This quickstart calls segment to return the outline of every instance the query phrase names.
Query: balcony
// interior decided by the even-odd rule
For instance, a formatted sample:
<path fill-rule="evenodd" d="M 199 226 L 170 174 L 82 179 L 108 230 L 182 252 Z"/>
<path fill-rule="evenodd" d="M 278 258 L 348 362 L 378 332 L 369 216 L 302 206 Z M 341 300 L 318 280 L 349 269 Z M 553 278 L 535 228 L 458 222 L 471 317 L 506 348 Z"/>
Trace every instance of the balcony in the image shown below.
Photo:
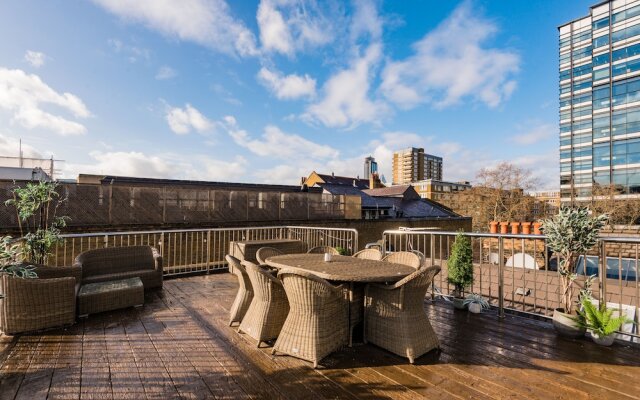
<path fill-rule="evenodd" d="M 588 339 L 565 339 L 556 334 L 546 316 L 554 306 L 558 289 L 545 247 L 543 236 L 471 234 L 477 275 L 476 291 L 490 298 L 493 308 L 478 315 L 454 310 L 449 301 L 445 269 L 454 233 L 438 231 L 386 231 L 382 239 L 385 250 L 419 250 L 425 254 L 427 262 L 444 266 L 423 303 L 442 348 L 417 359 L 415 365 L 373 345 L 357 343 L 352 347 L 345 347 L 322 360 L 317 370 L 308 362 L 282 355 L 272 356 L 270 346 L 256 347 L 256 342 L 228 325 L 229 312 L 238 286 L 236 277 L 227 272 L 223 259 L 231 240 L 294 238 L 312 245 L 340 246 L 351 252 L 363 246 L 355 230 L 302 227 L 249 228 L 68 235 L 57 253 L 56 262 L 63 266 L 80 252 L 92 248 L 150 243 L 159 247 L 166 262 L 164 289 L 145 293 L 145 306 L 91 315 L 70 327 L 14 336 L 0 336 L 0 398 L 285 398 L 290 399 L 315 398 L 388 398 L 411 399 L 422 397 L 455 398 L 636 398 L 639 392 L 640 352 L 636 334 L 609 347 L 600 347 Z M 607 238 L 586 259 L 583 275 L 599 268 L 592 258 L 605 252 L 608 268 L 600 288 L 608 300 L 638 306 L 638 277 L 622 274 L 623 268 L 636 265 L 639 245 L 632 239 Z M 519 254 L 529 254 L 539 265 L 539 269 L 518 268 Z M 627 258 L 635 253 L 634 263 L 614 263 L 615 259 Z M 517 295 L 519 287 L 532 288 L 530 296 Z M 614 297 L 628 287 L 632 288 L 630 297 Z"/>
<path fill-rule="evenodd" d="M 422 397 L 455 398 L 579 398 L 596 395 L 601 398 L 636 398 L 639 392 L 640 348 L 616 344 L 611 348 L 603 348 L 585 340 L 567 340 L 558 337 L 547 322 L 509 315 L 500 321 L 494 312 L 477 315 L 456 311 L 443 301 L 425 300 L 425 308 L 441 341 L 442 351 L 426 354 L 413 365 L 372 345 L 356 345 L 333 354 L 323 361 L 321 368 L 314 370 L 309 363 L 285 356 L 272 356 L 270 347 L 256 348 L 255 343 L 228 326 L 228 314 L 237 284 L 234 276 L 226 273 L 168 279 L 163 291 L 147 294 L 145 308 L 98 314 L 68 329 L 15 337 L 0 337 L 0 385 L 3 398 L 280 398 L 294 399 L 311 398 L 391 398 L 410 399 Z"/>

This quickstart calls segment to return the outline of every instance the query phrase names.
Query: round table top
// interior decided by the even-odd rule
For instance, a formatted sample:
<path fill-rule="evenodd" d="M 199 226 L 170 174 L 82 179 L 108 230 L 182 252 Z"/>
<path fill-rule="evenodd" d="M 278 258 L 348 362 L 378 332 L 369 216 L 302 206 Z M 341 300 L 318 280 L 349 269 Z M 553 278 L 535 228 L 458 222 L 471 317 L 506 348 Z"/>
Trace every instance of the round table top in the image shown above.
<path fill-rule="evenodd" d="M 333 281 L 354 282 L 394 282 L 398 281 L 414 272 L 415 269 L 406 265 L 382 261 L 359 259 L 354 257 L 333 255 L 331 262 L 324 262 L 324 254 L 290 254 L 270 257 L 265 262 L 270 266 L 279 269 L 298 269 L 310 272 L 322 278 Z"/>

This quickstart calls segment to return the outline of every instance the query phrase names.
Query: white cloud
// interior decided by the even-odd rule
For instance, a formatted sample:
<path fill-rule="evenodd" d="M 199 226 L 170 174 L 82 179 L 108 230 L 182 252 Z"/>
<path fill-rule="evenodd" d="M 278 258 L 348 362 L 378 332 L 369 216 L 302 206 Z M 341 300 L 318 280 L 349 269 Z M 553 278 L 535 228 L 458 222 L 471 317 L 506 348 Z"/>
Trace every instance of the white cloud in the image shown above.
<path fill-rule="evenodd" d="M 359 38 L 363 37 L 371 39 L 375 41 L 379 40 L 382 35 L 383 27 L 383 21 L 378 13 L 377 5 L 374 1 L 368 0 L 358 0 L 354 2 L 354 13 L 350 28 L 351 41 L 356 42 Z"/>
<path fill-rule="evenodd" d="M 235 106 L 240 106 L 244 103 L 238 99 L 228 90 L 223 86 L 219 84 L 215 84 L 210 88 L 226 102 Z"/>
<path fill-rule="evenodd" d="M 324 1 L 320 3 L 313 1 L 281 0 L 261 0 L 256 15 L 259 29 L 261 42 L 264 49 L 269 52 L 276 52 L 290 56 L 294 55 L 299 50 L 306 50 L 329 43 L 334 39 L 336 31 L 335 27 L 340 25 L 340 13 L 336 11 L 338 7 L 332 2 Z"/>
<path fill-rule="evenodd" d="M 135 63 L 140 60 L 147 61 L 151 58 L 151 51 L 148 49 L 124 43 L 117 39 L 109 39 L 107 42 L 111 49 L 116 53 L 124 55 L 130 63 Z"/>
<path fill-rule="evenodd" d="M 282 164 L 272 167 L 258 170 L 253 173 L 254 180 L 261 182 L 273 184 L 281 184 L 296 185 L 300 184 L 301 178 L 307 176 L 314 170 L 321 173 L 329 173 L 333 172 L 337 175 L 355 177 L 362 168 L 363 158 L 342 159 L 336 158 L 328 161 L 312 160 L 307 160 L 304 164 L 298 163 L 294 165 L 288 164 Z"/>
<path fill-rule="evenodd" d="M 312 122 L 318 121 L 329 127 L 353 127 L 366 122 L 378 122 L 388 114 L 388 107 L 383 101 L 369 99 L 370 83 L 373 73 L 372 69 L 380 60 L 382 53 L 381 43 L 374 43 L 367 48 L 364 55 L 353 60 L 349 68 L 340 71 L 334 75 L 322 87 L 323 98 L 319 101 L 308 106 L 302 118 Z"/>
<path fill-rule="evenodd" d="M 163 66 L 158 69 L 158 70 L 155 76 L 156 81 L 157 80 L 166 80 L 171 79 L 177 76 L 177 72 L 175 70 L 168 66 Z"/>
<path fill-rule="evenodd" d="M 496 107 L 509 97 L 517 85 L 512 76 L 519 70 L 520 56 L 513 51 L 485 46 L 485 42 L 497 32 L 497 26 L 491 21 L 481 18 L 471 7 L 471 2 L 463 2 L 444 22 L 413 45 L 415 54 L 402 61 L 390 62 L 383 71 L 381 89 L 387 98 L 402 107 L 412 107 L 423 102 L 429 102 L 440 108 L 458 103 L 464 98 L 469 97 L 490 107 Z"/>
<path fill-rule="evenodd" d="M 266 126 L 263 134 L 260 139 L 254 139 L 244 130 L 240 129 L 234 117 L 228 116 L 224 118 L 223 125 L 229 134 L 238 145 L 246 148 L 253 153 L 265 157 L 273 157 L 291 160 L 298 160 L 297 162 L 310 159 L 319 160 L 324 160 L 334 158 L 339 154 L 337 150 L 329 146 L 316 143 L 308 140 L 298 135 L 285 133 L 277 127 L 272 125 Z"/>
<path fill-rule="evenodd" d="M 171 0 L 92 0 L 109 12 L 127 21 L 144 24 L 147 28 L 157 31 L 166 36 L 196 43 L 224 53 L 238 54 L 244 56 L 257 54 L 255 37 L 242 21 L 235 19 L 231 14 L 227 3 L 223 0 L 182 0 L 178 2 Z"/>
<path fill-rule="evenodd" d="M 272 71 L 264 67 L 258 72 L 258 81 L 266 87 L 279 99 L 295 99 L 305 97 L 314 97 L 316 90 L 316 80 L 306 74 L 303 76 L 292 74 L 285 76 L 278 71 Z"/>
<path fill-rule="evenodd" d="M 186 104 L 184 108 L 174 107 L 167 107 L 166 119 L 171 129 L 174 133 L 182 135 L 187 134 L 194 130 L 201 133 L 205 132 L 213 128 L 213 122 L 208 119 L 195 108 L 189 104 Z"/>
<path fill-rule="evenodd" d="M 28 129 L 40 128 L 49 130 L 62 135 L 75 135 L 87 133 L 86 127 L 79 123 L 58 115 L 43 110 L 42 106 L 56 106 L 71 113 L 77 118 L 88 118 L 91 114 L 80 98 L 68 92 L 62 93 L 57 92 L 46 84 L 36 74 L 28 74 L 21 70 L 12 70 L 0 67 L 0 109 L 4 109 L 10 112 L 12 116 L 12 121 Z"/>
<path fill-rule="evenodd" d="M 154 178 L 185 179 L 209 181 L 220 180 L 228 181 L 240 179 L 246 171 L 247 160 L 239 156 L 227 161 L 212 159 L 203 155 L 195 155 L 187 159 L 183 156 L 174 154 L 149 155 L 141 152 L 131 151 L 93 151 L 89 153 L 92 162 L 84 164 L 65 164 L 63 172 L 64 177 L 75 178 L 80 173 Z"/>
<path fill-rule="evenodd" d="M 46 57 L 44 53 L 30 50 L 27 50 L 27 51 L 24 56 L 24 60 L 28 63 L 33 67 L 38 68 L 44 65 Z"/>
<path fill-rule="evenodd" d="M 549 124 L 541 124 L 533 127 L 525 133 L 518 134 L 512 137 L 511 140 L 516 143 L 522 145 L 529 145 L 537 143 L 555 137 L 557 133 L 557 127 L 553 125 Z"/>

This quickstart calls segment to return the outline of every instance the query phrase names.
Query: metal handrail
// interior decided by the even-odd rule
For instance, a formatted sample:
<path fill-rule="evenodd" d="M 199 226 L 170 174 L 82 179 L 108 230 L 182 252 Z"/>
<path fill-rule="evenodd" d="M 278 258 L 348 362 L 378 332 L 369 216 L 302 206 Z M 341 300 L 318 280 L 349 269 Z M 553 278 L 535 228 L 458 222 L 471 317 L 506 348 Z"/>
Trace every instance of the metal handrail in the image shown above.
<path fill-rule="evenodd" d="M 424 252 L 432 263 L 446 262 L 455 236 L 461 234 L 471 238 L 474 249 L 474 267 L 480 275 L 473 288 L 490 297 L 497 309 L 499 318 L 504 317 L 506 309 L 539 317 L 550 318 L 557 301 L 556 297 L 553 269 L 550 262 L 552 258 L 545 235 L 525 234 L 512 234 L 440 231 L 425 231 L 395 229 L 383 231 L 382 251 L 420 250 Z M 640 276 L 638 268 L 640 264 L 640 237 L 600 235 L 596 246 L 584 255 L 584 270 L 579 276 L 587 276 L 587 266 L 586 255 L 598 256 L 598 284 L 599 300 L 617 304 L 622 311 L 624 303 L 640 309 Z M 635 260 L 635 279 L 626 277 L 626 268 L 619 260 L 617 277 L 608 277 L 607 259 L 612 258 L 620 260 L 630 257 Z M 526 256 L 533 257 L 535 269 L 527 269 L 524 262 Z M 442 296 L 448 293 L 446 281 L 440 278 Z M 619 332 L 619 334 L 638 338 L 638 333 Z M 514 261 L 509 266 L 504 262 L 509 256 Z M 622 300 L 631 295 L 631 300 Z"/>
<path fill-rule="evenodd" d="M 275 226 L 239 227 L 217 228 L 203 228 L 181 229 L 154 230 L 136 231 L 125 231 L 103 232 L 64 234 L 60 235 L 61 238 L 76 238 L 83 237 L 106 236 L 131 235 L 160 234 L 190 232 L 205 232 L 213 230 L 218 231 L 235 231 L 243 229 L 265 230 L 270 229 L 289 229 L 293 228 L 300 229 L 316 229 L 325 230 L 346 231 L 358 233 L 356 229 L 350 228 L 334 228 L 310 226 L 301 226 L 289 225 L 281 226 L 277 225 Z"/>
<path fill-rule="evenodd" d="M 296 225 L 283 225 L 281 226 L 269 226 L 178 229 L 81 233 L 62 235 L 62 241 L 55 249 L 52 256 L 54 265 L 68 265 L 81 252 L 94 249 L 114 246 L 147 245 L 157 247 L 165 259 L 164 266 L 164 276 L 196 272 L 205 272 L 226 268 L 225 255 L 231 252 L 230 242 L 242 240 L 287 239 L 298 239 L 313 247 L 322 244 L 345 247 L 348 251 L 356 252 L 358 248 L 358 230 L 351 228 L 342 228 Z"/>

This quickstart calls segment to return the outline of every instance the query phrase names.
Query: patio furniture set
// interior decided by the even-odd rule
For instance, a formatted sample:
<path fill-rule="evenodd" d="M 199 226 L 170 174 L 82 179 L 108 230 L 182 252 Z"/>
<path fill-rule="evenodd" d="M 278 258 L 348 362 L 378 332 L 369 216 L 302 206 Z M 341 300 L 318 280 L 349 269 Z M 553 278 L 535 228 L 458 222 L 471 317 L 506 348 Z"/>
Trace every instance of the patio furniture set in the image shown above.
<path fill-rule="evenodd" d="M 363 325 L 363 342 L 374 344 L 409 360 L 413 364 L 415 359 L 439 346 L 439 342 L 423 308 L 424 297 L 434 277 L 440 270 L 439 266 L 425 267 L 423 257 L 413 252 L 397 252 L 384 257 L 377 249 L 367 249 L 350 256 L 339 255 L 335 248 L 321 246 L 302 253 L 285 254 L 274 247 L 261 247 L 254 253 L 257 263 L 227 255 L 230 271 L 238 277 L 239 288 L 230 313 L 229 325 L 238 324 L 238 332 L 246 334 L 257 341 L 258 348 L 264 342 L 274 341 L 272 354 L 281 353 L 312 362 L 315 369 L 320 360 L 346 345 L 352 346 L 355 327 Z M 329 261 L 325 261 L 325 253 L 332 254 Z"/>
<path fill-rule="evenodd" d="M 0 330 L 8 335 L 74 324 L 77 316 L 84 317 L 90 314 L 134 306 L 144 305 L 144 289 L 161 288 L 163 282 L 162 259 L 157 250 L 149 246 L 127 246 L 106 248 L 86 251 L 77 256 L 72 267 L 60 267 L 36 266 L 37 279 L 19 279 L 4 275 L 0 277 L 0 292 L 5 295 L 0 301 Z"/>

